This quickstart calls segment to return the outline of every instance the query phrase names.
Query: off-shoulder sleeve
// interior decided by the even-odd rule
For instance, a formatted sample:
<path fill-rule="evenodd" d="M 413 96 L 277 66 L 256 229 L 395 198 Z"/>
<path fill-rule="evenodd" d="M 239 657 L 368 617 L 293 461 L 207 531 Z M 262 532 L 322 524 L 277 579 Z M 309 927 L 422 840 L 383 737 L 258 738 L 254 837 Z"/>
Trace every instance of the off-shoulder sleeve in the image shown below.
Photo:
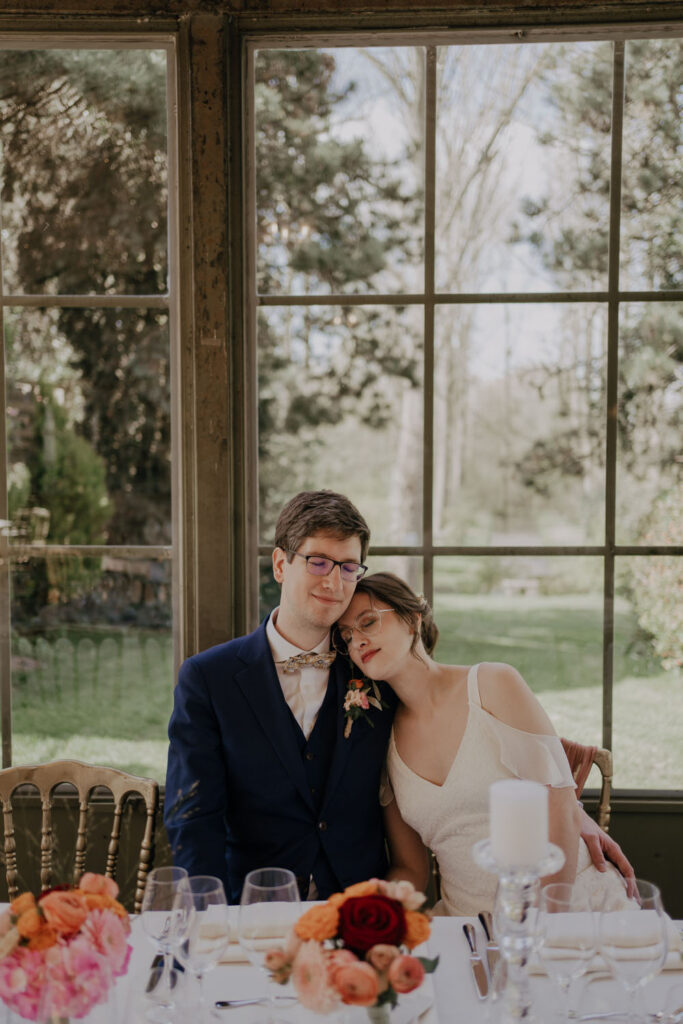
<path fill-rule="evenodd" d="M 483 715 L 487 726 L 499 745 L 500 757 L 504 766 L 519 778 L 537 782 L 556 788 L 576 787 L 567 758 L 559 738 L 555 735 L 546 735 L 531 733 L 517 729 L 499 720 L 482 708 L 471 704 L 470 713 Z"/>

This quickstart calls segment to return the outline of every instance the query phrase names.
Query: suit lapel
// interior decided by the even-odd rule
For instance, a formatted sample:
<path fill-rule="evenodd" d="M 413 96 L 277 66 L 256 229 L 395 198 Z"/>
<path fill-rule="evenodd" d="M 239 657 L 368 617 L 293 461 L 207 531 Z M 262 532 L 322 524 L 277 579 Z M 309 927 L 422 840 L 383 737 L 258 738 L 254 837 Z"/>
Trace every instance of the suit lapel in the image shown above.
<path fill-rule="evenodd" d="M 265 633 L 265 623 L 250 635 L 240 655 L 245 667 L 235 674 L 234 678 L 252 709 L 256 721 L 275 751 L 306 803 L 313 809 L 313 804 L 300 752 L 298 748 L 289 710 L 284 698 Z"/>

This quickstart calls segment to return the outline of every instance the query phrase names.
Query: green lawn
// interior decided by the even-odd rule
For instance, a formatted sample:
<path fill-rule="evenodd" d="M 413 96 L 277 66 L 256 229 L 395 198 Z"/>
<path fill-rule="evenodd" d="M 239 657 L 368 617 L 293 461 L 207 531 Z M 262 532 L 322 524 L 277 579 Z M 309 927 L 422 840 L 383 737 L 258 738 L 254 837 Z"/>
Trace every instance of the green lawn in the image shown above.
<path fill-rule="evenodd" d="M 13 759 L 17 764 L 63 757 L 113 764 L 138 774 L 164 779 L 167 747 L 166 730 L 172 704 L 172 652 L 170 635 L 131 629 L 115 630 L 72 628 L 46 638 L 16 640 L 13 649 Z M 600 743 L 602 711 L 602 607 L 600 597 L 577 596 L 510 597 L 442 594 L 435 605 L 441 635 L 436 654 L 439 661 L 466 664 L 482 660 L 501 660 L 516 665 L 538 695 L 559 733 L 585 742 Z M 645 652 L 643 642 L 635 643 L 636 624 L 628 604 L 617 606 L 615 641 L 614 731 L 615 787 L 683 789 L 683 687 L 680 672 L 666 672 Z"/>

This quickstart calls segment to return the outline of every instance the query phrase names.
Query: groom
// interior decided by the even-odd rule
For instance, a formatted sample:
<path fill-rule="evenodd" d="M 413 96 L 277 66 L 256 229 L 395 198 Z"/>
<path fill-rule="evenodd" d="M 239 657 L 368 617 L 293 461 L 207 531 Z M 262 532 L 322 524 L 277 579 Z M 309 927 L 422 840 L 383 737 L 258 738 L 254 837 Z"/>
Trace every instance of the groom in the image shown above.
<path fill-rule="evenodd" d="M 194 874 L 211 874 L 223 879 L 229 903 L 238 903 L 245 873 L 257 867 L 272 866 L 291 868 L 304 898 L 324 898 L 354 882 L 385 875 L 388 867 L 378 795 L 382 767 L 395 704 L 393 692 L 381 683 L 386 709 L 369 708 L 368 718 L 357 719 L 346 739 L 343 705 L 350 673 L 350 662 L 330 650 L 330 627 L 346 610 L 364 570 L 370 532 L 364 518 L 345 496 L 328 490 L 299 493 L 283 508 L 276 525 L 273 573 L 281 588 L 280 606 L 253 632 L 188 658 L 180 669 L 169 730 L 170 739 L 164 818 L 175 862 Z M 597 867 L 605 867 L 602 849 L 627 877 L 634 873 L 619 847 L 584 814 L 582 833 Z"/>

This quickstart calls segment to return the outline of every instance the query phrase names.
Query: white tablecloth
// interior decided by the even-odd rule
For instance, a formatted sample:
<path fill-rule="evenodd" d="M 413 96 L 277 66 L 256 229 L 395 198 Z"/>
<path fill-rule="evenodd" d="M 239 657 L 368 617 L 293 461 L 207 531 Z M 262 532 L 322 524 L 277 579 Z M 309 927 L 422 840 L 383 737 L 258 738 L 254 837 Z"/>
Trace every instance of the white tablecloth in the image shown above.
<path fill-rule="evenodd" d="M 436 972 L 427 979 L 435 994 L 434 1010 L 421 1016 L 419 1024 L 486 1024 L 486 1002 L 478 1000 L 467 956 L 467 948 L 461 925 L 468 919 L 475 925 L 483 950 L 483 937 L 479 923 L 473 918 L 434 918 L 431 938 L 427 944 L 426 955 L 441 957 Z M 143 996 L 154 951 L 135 920 L 133 930 L 134 953 L 128 975 L 122 980 L 108 1024 L 141 1024 L 148 1001 Z M 256 969 L 245 963 L 222 964 L 207 974 L 205 980 L 207 1000 L 245 998 L 265 993 L 267 981 Z M 651 1011 L 660 1011 L 672 986 L 683 986 L 683 964 L 681 970 L 663 972 L 643 990 L 643 1007 Z M 540 975 L 530 978 L 537 1021 L 544 1022 L 552 1020 L 558 1004 L 557 989 L 547 977 Z M 221 1013 L 229 1024 L 251 1024 L 265 1017 L 263 1006 L 224 1009 Z M 295 1024 L 323 1024 L 324 1018 L 313 1015 L 296 1006 L 278 1012 L 278 1017 Z M 391 1024 L 406 1024 L 398 1010 L 392 1013 Z M 622 1000 L 621 991 L 612 985 L 615 1000 Z M 192 1024 L 192 1009 L 181 1018 Z M 353 1021 L 367 1019 L 365 1014 L 353 1014 Z M 627 1005 L 626 995 L 616 1009 Z M 291 990 L 278 988 L 278 993 Z"/>

